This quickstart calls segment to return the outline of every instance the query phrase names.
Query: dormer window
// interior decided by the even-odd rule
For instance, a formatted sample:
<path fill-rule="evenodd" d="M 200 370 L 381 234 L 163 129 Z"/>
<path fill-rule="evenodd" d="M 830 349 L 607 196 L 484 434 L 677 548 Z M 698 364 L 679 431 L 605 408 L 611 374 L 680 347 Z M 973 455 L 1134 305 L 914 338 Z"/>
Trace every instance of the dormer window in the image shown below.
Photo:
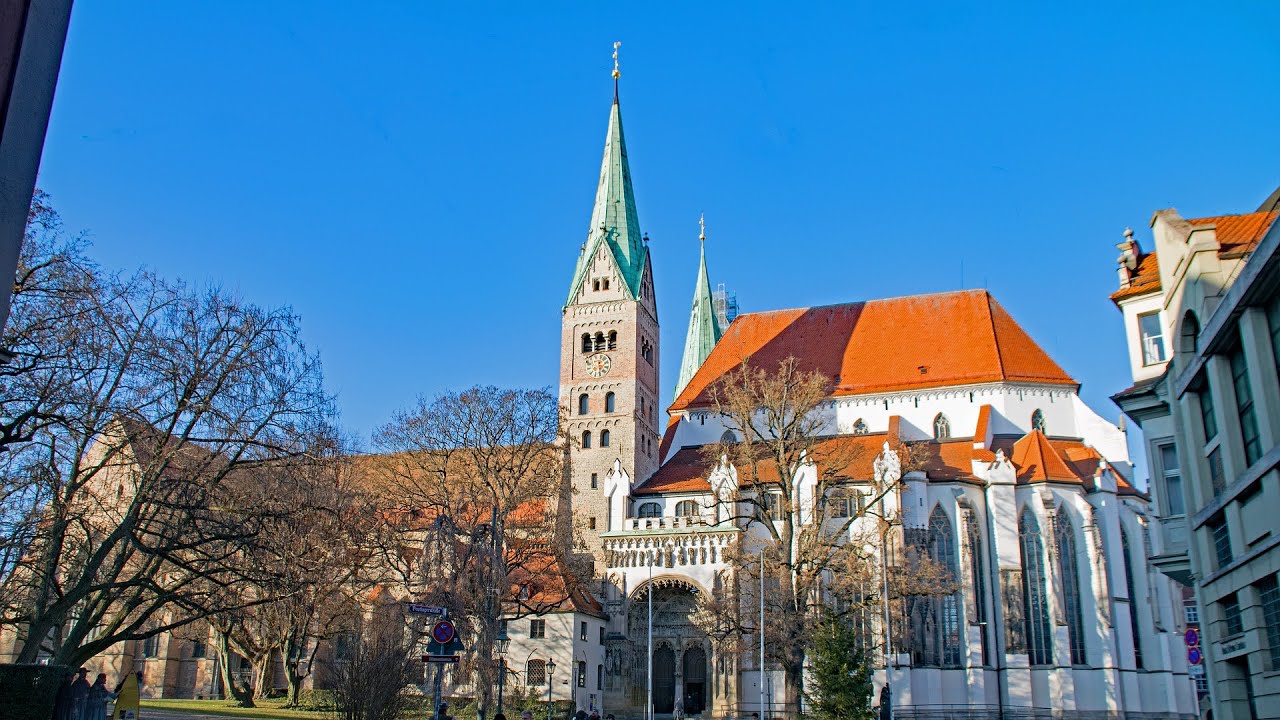
<path fill-rule="evenodd" d="M 944 414 L 939 413 L 934 420 L 934 440 L 948 440 L 951 436 L 951 430 L 949 421 Z"/>
<path fill-rule="evenodd" d="M 1044 415 L 1040 409 L 1036 409 L 1033 413 L 1031 419 L 1031 426 L 1032 430 L 1037 430 L 1042 433 L 1046 432 L 1046 427 Z"/>

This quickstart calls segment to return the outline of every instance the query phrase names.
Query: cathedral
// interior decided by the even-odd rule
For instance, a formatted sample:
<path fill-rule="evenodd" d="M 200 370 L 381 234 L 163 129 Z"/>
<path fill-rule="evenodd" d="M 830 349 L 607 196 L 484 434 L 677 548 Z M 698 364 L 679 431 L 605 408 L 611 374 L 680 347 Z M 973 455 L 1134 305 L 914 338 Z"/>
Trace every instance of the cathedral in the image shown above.
<path fill-rule="evenodd" d="M 594 556 L 599 605 L 582 609 L 581 638 L 572 638 L 577 705 L 629 717 L 643 717 L 651 695 L 654 715 L 766 716 L 782 708 L 782 673 L 750 651 L 723 658 L 695 620 L 698 604 L 732 572 L 725 552 L 761 533 L 722 508 L 739 492 L 735 467 L 707 462 L 703 448 L 734 432 L 712 408 L 708 391 L 746 359 L 766 369 L 789 357 L 835 381 L 821 412 L 832 441 L 866 450 L 847 472 L 851 490 L 903 475 L 890 499 L 905 532 L 923 543 L 959 582 L 956 594 L 931 601 L 904 624 L 908 633 L 871 659 L 877 691 L 888 682 L 898 717 L 923 717 L 946 709 L 1024 717 L 1052 712 L 1054 717 L 1189 717 L 1198 713 L 1181 638 L 1180 588 L 1149 568 L 1149 497 L 1135 486 L 1125 433 L 1081 401 L 1078 382 L 1043 350 L 985 289 L 743 314 L 728 323 L 713 297 L 703 248 L 670 417 L 663 428 L 664 388 L 659 369 L 660 332 L 649 243 L 639 221 L 616 88 L 588 236 L 578 256 L 563 309 L 559 387 L 571 441 L 572 519 L 584 550 Z M 926 460 L 903 471 L 894 446 L 923 443 Z M 801 480 L 800 496 L 815 487 Z"/>

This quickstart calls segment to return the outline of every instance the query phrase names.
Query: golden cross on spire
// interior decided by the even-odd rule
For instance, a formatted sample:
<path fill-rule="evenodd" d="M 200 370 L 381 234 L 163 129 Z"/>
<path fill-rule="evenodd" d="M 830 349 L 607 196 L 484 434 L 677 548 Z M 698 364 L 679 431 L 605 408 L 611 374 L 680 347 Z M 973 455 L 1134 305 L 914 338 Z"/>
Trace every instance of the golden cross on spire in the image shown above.
<path fill-rule="evenodd" d="M 620 40 L 613 43 L 613 49 L 612 58 L 614 62 L 614 67 L 612 73 L 612 77 L 616 80 L 620 77 L 619 62 L 618 63 L 619 49 L 621 44 Z"/>
<path fill-rule="evenodd" d="M 704 213 L 700 213 L 699 223 L 700 231 L 699 238 L 700 242 L 704 242 L 706 238 L 705 233 L 705 217 Z"/>

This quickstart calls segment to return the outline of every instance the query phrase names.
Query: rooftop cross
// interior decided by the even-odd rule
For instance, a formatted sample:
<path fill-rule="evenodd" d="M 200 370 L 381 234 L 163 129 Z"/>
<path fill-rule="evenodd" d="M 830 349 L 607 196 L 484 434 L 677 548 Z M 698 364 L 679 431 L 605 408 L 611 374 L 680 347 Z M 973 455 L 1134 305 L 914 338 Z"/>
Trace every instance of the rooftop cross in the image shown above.
<path fill-rule="evenodd" d="M 705 215 L 701 212 L 699 221 L 700 231 L 699 238 L 700 242 L 704 242 L 706 238 L 705 233 Z"/>

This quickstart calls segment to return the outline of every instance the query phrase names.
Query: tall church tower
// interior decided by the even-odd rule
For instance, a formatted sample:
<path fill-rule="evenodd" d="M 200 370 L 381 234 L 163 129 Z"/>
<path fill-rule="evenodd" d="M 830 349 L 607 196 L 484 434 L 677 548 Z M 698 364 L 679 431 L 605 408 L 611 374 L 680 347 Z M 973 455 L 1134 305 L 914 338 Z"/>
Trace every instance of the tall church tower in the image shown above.
<path fill-rule="evenodd" d="M 585 541 L 585 549 L 600 557 L 602 551 L 600 534 L 609 530 L 609 501 L 604 494 L 606 477 L 617 463 L 633 485 L 648 478 L 658 467 L 659 369 L 659 329 L 647 237 L 640 232 L 621 120 L 615 64 L 615 91 L 609 118 L 600 177 L 586 242 L 582 247 L 562 315 L 560 399 L 567 412 L 567 430 L 571 441 L 570 468 L 573 495 L 570 501 L 575 533 Z"/>

